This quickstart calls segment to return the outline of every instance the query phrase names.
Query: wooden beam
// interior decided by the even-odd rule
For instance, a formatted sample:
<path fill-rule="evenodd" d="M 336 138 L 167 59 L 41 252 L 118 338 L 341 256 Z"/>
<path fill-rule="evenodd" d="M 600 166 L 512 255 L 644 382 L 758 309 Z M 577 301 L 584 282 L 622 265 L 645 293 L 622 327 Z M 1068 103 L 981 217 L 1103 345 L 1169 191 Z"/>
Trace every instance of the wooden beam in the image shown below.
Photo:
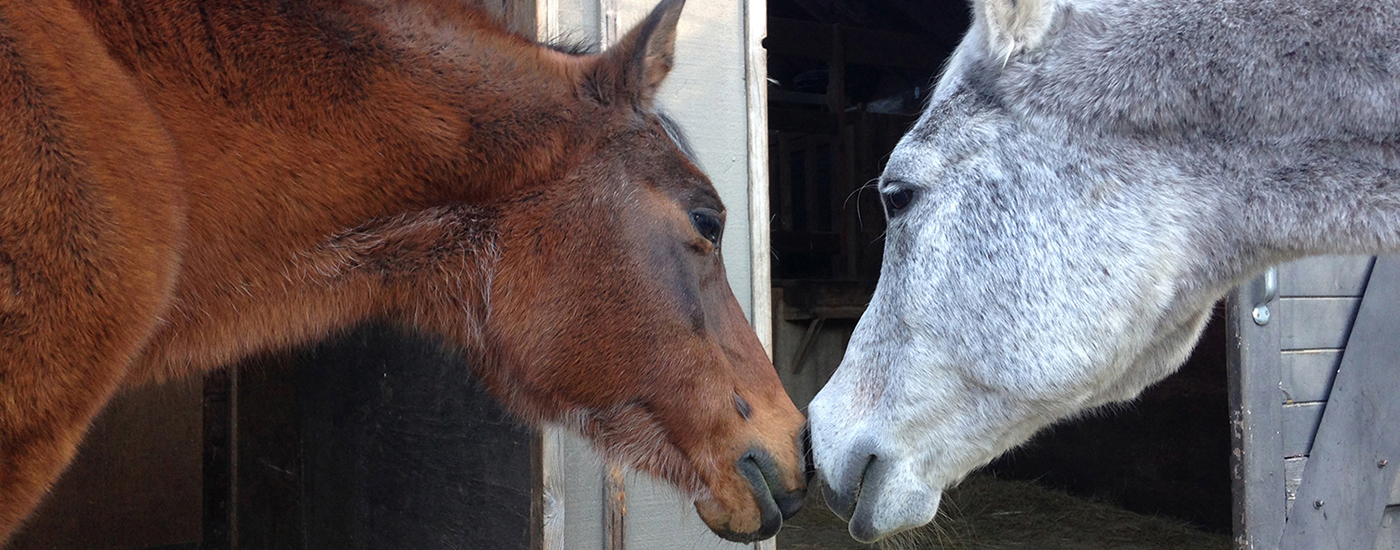
<path fill-rule="evenodd" d="M 770 359 L 773 355 L 772 337 L 771 258 L 770 233 L 771 229 L 769 136 L 768 119 L 768 77 L 767 54 L 761 45 L 767 33 L 767 2 L 763 0 L 748 0 L 743 3 L 745 11 L 744 23 L 747 124 L 748 180 L 751 282 L 751 324 Z"/>
<path fill-rule="evenodd" d="M 1400 469 L 1400 400 L 1396 400 L 1396 369 L 1400 364 L 1400 257 L 1382 257 L 1376 261 L 1325 411 L 1280 545 L 1283 550 L 1368 549 L 1375 547 L 1392 486 Z"/>
<path fill-rule="evenodd" d="M 626 544 L 626 532 L 627 498 L 622 466 L 609 460 L 604 477 L 605 535 L 605 550 L 625 550 Z"/>
<path fill-rule="evenodd" d="M 1227 353 L 1231 437 L 1233 450 L 1230 460 L 1235 547 L 1240 550 L 1273 550 L 1282 534 L 1285 517 L 1285 480 L 1283 443 L 1281 435 L 1283 421 L 1281 401 L 1278 385 L 1281 378 L 1280 329 L 1278 320 L 1259 327 L 1251 318 L 1252 309 L 1267 300 L 1262 277 L 1235 289 L 1228 298 Z"/>

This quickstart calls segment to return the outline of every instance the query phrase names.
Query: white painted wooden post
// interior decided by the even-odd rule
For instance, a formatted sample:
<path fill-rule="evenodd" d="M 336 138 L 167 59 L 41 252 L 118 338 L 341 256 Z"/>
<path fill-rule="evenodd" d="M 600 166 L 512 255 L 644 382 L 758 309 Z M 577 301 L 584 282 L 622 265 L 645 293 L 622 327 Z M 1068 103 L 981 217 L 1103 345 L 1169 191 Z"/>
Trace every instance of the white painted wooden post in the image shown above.
<path fill-rule="evenodd" d="M 744 0 L 744 9 L 746 85 L 747 92 L 749 211 L 752 290 L 750 317 L 752 323 L 771 360 L 773 356 L 770 211 L 769 198 L 769 151 L 768 132 L 767 55 L 762 43 L 767 34 L 766 0 Z"/>

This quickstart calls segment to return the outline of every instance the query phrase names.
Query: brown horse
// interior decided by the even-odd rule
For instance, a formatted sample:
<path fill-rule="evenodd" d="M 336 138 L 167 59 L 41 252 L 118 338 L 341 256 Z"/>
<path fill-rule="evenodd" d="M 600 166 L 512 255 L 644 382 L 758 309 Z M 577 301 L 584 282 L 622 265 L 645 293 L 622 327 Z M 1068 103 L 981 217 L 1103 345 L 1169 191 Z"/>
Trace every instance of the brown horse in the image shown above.
<path fill-rule="evenodd" d="M 256 352 L 306 344 L 368 319 L 386 319 L 442 338 L 471 359 L 488 389 L 522 420 L 566 424 L 591 438 L 599 450 L 689 491 L 702 518 L 716 533 L 737 542 L 769 537 L 799 506 L 805 489 L 802 417 L 790 401 L 727 285 L 718 247 L 726 213 L 715 191 L 650 110 L 656 90 L 670 69 L 681 0 L 667 0 L 605 55 L 563 54 L 504 31 L 455 0 L 79 0 L 63 1 L 0 0 L 0 545 L 13 532 L 68 463 L 93 416 L 120 387 L 206 372 Z"/>

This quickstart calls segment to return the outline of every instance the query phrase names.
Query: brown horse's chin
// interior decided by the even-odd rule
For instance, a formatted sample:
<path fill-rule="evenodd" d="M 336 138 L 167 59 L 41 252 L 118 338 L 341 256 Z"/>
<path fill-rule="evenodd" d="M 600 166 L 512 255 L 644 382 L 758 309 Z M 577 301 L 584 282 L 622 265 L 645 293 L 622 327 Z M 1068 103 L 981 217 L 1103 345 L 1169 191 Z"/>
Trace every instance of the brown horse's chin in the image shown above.
<path fill-rule="evenodd" d="M 782 524 L 782 519 L 771 496 L 763 497 L 755 490 L 754 499 L 746 511 L 736 511 L 727 509 L 713 497 L 708 496 L 695 502 L 697 512 L 706 525 L 717 535 L 732 542 L 747 543 L 770 538 L 777 533 Z"/>
<path fill-rule="evenodd" d="M 715 534 L 730 541 L 744 543 L 767 539 L 776 535 L 784 520 L 789 519 L 799 511 L 806 495 L 806 489 L 789 490 L 783 487 L 775 463 L 767 452 L 755 449 L 742 455 L 735 466 L 736 473 L 747 489 L 746 494 L 732 499 L 723 499 L 710 492 L 695 502 L 698 515 Z M 729 500 L 729 507 L 722 500 Z"/>
<path fill-rule="evenodd" d="M 671 444 L 663 428 L 645 407 L 623 406 L 603 414 L 594 414 L 584 425 L 600 451 L 614 459 L 663 479 L 680 488 L 696 494 L 695 505 L 698 515 L 716 535 L 734 542 L 749 542 L 771 538 L 778 532 L 783 522 L 799 512 L 806 495 L 806 480 L 800 473 L 805 463 L 800 458 L 796 465 L 799 477 L 795 483 L 785 483 L 780 466 L 769 451 L 756 444 L 735 459 L 728 468 L 696 469 L 696 464 L 679 448 Z M 617 454 L 616 449 L 629 449 L 633 455 Z M 805 449 L 804 438 L 798 437 L 798 449 Z"/>

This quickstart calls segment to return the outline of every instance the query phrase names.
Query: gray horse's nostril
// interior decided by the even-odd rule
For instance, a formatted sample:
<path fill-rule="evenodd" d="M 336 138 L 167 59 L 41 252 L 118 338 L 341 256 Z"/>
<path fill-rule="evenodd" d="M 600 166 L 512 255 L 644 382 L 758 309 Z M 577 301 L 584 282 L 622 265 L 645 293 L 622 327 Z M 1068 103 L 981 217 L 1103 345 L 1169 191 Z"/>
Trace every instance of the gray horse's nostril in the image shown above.
<path fill-rule="evenodd" d="M 823 476 L 819 476 L 819 481 L 823 497 L 831 510 L 842 519 L 849 522 L 854 513 L 864 482 L 865 475 L 878 458 L 874 455 L 869 455 L 867 461 L 860 465 L 860 470 L 846 475 L 847 480 L 842 484 L 842 490 L 832 487 Z"/>

